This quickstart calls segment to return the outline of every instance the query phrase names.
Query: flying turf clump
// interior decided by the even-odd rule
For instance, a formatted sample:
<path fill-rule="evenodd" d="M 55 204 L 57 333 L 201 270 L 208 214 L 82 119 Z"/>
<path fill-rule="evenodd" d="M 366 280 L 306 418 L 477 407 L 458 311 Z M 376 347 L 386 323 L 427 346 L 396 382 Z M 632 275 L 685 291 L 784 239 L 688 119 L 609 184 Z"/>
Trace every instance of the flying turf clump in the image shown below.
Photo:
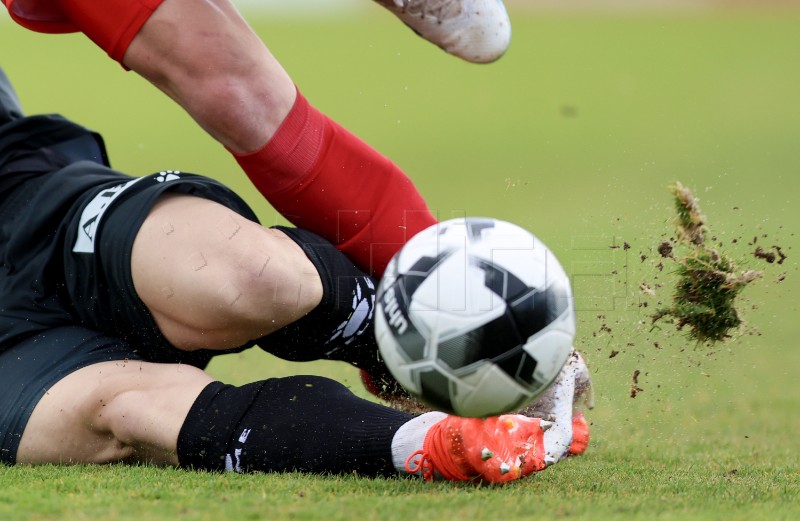
<path fill-rule="evenodd" d="M 752 269 L 737 273 L 737 267 L 731 259 L 706 245 L 707 228 L 697 200 L 691 192 L 679 182 L 672 186 L 677 214 L 677 248 L 659 247 L 662 255 L 671 257 L 677 264 L 676 272 L 678 279 L 671 307 L 658 310 L 653 316 L 653 323 L 667 317 L 673 319 L 679 330 L 687 329 L 689 336 L 701 343 L 712 343 L 730 338 L 731 332 L 740 327 L 741 321 L 734 306 L 735 298 L 747 285 L 760 277 L 761 273 Z"/>

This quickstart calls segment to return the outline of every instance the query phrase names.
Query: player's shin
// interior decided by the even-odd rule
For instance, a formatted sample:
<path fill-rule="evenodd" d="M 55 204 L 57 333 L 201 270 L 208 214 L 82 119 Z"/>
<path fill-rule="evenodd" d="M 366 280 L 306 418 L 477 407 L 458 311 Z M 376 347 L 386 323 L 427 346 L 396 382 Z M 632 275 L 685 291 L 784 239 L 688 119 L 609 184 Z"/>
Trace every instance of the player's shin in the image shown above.
<path fill-rule="evenodd" d="M 193 405 L 180 431 L 177 448 L 180 466 L 213 471 L 264 472 L 298 471 L 335 474 L 352 472 L 374 476 L 395 474 L 392 456 L 392 440 L 397 429 L 411 419 L 410 415 L 358 398 L 342 385 L 330 379 L 312 376 L 298 376 L 257 382 L 239 387 L 213 382 L 204 389 Z"/>

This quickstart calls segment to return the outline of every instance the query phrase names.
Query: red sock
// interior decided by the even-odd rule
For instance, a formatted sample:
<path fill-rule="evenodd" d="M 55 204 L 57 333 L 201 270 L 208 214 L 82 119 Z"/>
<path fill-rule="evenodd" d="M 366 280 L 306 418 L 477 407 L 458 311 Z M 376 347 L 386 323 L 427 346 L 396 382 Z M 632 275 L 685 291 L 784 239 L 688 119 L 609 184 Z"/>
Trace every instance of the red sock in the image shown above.
<path fill-rule="evenodd" d="M 344 128 L 311 106 L 299 92 L 295 104 L 277 132 L 267 144 L 256 152 L 234 156 L 254 184 L 275 209 L 297 226 L 314 232 L 329 240 L 363 270 L 375 276 L 380 276 L 391 258 L 407 240 L 436 221 L 413 183 L 395 164 Z"/>

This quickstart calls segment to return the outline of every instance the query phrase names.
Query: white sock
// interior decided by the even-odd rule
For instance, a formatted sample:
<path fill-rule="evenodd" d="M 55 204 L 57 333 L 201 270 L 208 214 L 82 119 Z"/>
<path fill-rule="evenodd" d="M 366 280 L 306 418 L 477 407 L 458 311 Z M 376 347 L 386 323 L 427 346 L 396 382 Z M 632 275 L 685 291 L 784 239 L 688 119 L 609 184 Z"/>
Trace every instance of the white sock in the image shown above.
<path fill-rule="evenodd" d="M 393 465 L 400 472 L 407 473 L 405 465 L 408 458 L 415 452 L 423 449 L 424 440 L 431 426 L 447 417 L 447 414 L 440 412 L 429 412 L 416 417 L 401 426 L 395 434 L 391 445 Z"/>

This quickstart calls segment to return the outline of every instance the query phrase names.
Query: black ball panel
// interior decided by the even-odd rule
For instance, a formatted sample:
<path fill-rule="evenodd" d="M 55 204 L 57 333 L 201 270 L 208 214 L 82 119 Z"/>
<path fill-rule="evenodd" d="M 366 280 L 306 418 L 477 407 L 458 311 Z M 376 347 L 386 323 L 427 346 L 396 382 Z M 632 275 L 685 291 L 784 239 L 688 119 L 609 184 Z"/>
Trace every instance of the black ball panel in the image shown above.
<path fill-rule="evenodd" d="M 521 345 L 523 339 L 519 335 L 513 319 L 507 310 L 503 315 L 481 326 L 472 329 L 451 339 L 439 343 L 438 350 L 438 358 L 450 368 L 456 370 L 480 361 L 493 359 Z"/>
<path fill-rule="evenodd" d="M 406 360 L 413 362 L 423 360 L 427 354 L 427 340 L 419 330 L 409 316 L 409 299 L 406 295 L 403 286 L 403 277 L 398 277 L 395 283 L 384 289 L 379 297 L 382 304 L 380 311 L 383 315 Z"/>
<path fill-rule="evenodd" d="M 523 294 L 531 289 L 523 281 L 507 270 L 494 264 L 482 259 L 476 259 L 477 265 L 483 269 L 485 273 L 484 283 L 486 287 L 505 300 L 512 300 Z"/>
<path fill-rule="evenodd" d="M 471 240 L 480 240 L 482 235 L 483 230 L 495 228 L 495 220 L 488 218 L 470 218 L 467 222 L 467 233 Z"/>
<path fill-rule="evenodd" d="M 454 410 L 451 398 L 451 380 L 444 374 L 431 367 L 427 367 L 418 371 L 414 378 L 420 382 L 420 386 L 422 390 L 422 399 L 429 405 L 439 410 L 450 411 Z"/>
<path fill-rule="evenodd" d="M 526 339 L 544 329 L 562 315 L 568 311 L 568 300 L 564 297 L 565 293 L 555 283 L 544 290 L 536 290 L 531 288 L 525 293 L 509 303 L 509 310 L 519 328 L 520 334 Z"/>
<path fill-rule="evenodd" d="M 536 383 L 533 375 L 537 365 L 537 361 L 526 352 L 522 346 L 509 351 L 491 360 L 496 364 L 505 372 L 523 386 L 529 388 Z"/>

